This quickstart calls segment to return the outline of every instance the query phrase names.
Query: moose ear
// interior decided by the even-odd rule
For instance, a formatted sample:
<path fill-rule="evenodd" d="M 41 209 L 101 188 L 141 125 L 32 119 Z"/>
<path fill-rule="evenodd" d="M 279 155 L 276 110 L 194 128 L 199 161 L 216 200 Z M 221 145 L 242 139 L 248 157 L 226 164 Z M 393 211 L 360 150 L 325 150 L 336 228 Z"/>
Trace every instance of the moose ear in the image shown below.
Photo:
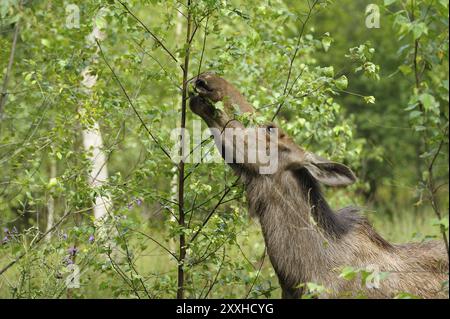
<path fill-rule="evenodd" d="M 311 153 L 307 153 L 304 159 L 303 166 L 316 180 L 326 185 L 331 186 L 345 186 L 353 184 L 357 179 L 355 175 L 350 168 L 342 164 L 334 162 L 328 160 Z"/>

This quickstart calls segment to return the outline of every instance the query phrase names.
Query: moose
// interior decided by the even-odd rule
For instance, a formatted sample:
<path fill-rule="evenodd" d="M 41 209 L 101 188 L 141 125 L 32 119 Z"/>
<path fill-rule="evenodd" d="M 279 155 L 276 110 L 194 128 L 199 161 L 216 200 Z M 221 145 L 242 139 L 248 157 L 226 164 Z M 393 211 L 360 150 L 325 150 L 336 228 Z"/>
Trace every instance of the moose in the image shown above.
<path fill-rule="evenodd" d="M 448 278 L 448 253 L 442 241 L 427 241 L 419 243 L 392 244 L 381 237 L 357 208 L 346 208 L 336 211 L 332 210 L 322 194 L 320 184 L 335 187 L 348 186 L 356 181 L 355 174 L 347 166 L 320 157 L 301 148 L 284 132 L 273 123 L 265 123 L 262 127 L 268 135 L 278 134 L 278 166 L 274 174 L 260 174 L 258 169 L 261 163 L 229 163 L 234 172 L 239 175 L 246 191 L 250 215 L 259 219 L 268 255 L 279 280 L 283 299 L 301 298 L 306 292 L 306 284 L 311 282 L 324 286 L 327 290 L 319 297 L 332 298 L 353 298 L 362 295 L 369 298 L 392 298 L 403 291 L 422 298 L 448 298 L 448 291 L 442 285 Z M 209 127 L 221 130 L 228 128 L 240 128 L 245 135 L 245 125 L 235 117 L 237 106 L 241 113 L 256 113 L 255 109 L 233 85 L 213 72 L 205 72 L 190 80 L 190 109 L 204 120 Z M 340 273 L 346 266 L 355 269 L 372 269 L 388 275 L 376 285 L 363 285 L 361 280 L 341 278 Z M 221 152 L 226 148 L 241 147 L 224 135 L 215 143 Z M 219 101 L 224 107 L 216 107 Z M 249 150 L 235 150 L 244 153 Z"/>

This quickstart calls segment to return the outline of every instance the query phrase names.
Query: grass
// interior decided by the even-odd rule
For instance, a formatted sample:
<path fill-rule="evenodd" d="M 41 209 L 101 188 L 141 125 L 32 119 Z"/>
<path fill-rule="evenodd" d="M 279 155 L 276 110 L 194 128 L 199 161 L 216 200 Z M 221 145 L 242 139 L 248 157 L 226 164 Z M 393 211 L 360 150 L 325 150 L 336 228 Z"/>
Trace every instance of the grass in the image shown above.
<path fill-rule="evenodd" d="M 64 284 L 61 279 L 55 279 L 56 273 L 50 270 L 59 263 L 56 252 L 50 251 L 41 255 L 34 255 L 24 259 L 0 277 L 0 298 L 10 298 L 14 296 L 11 287 L 15 287 L 23 292 L 19 297 L 74 298 L 115 298 L 115 292 L 127 285 L 116 272 L 102 272 L 90 264 L 86 272 L 82 272 L 80 289 L 73 289 L 69 292 L 64 289 Z M 228 245 L 227 252 L 229 259 L 248 267 L 233 269 L 233 264 L 228 264 L 222 271 L 224 275 L 219 278 L 219 282 L 209 294 L 207 298 L 223 298 L 224 296 L 232 298 L 245 298 L 252 289 L 251 297 L 258 297 L 258 291 L 270 290 L 267 296 L 275 298 L 280 298 L 280 291 L 275 274 L 267 257 L 260 272 L 258 271 L 264 249 L 263 239 L 259 225 L 256 220 L 249 220 L 247 229 L 237 235 L 237 241 L 239 245 Z M 131 246 L 144 245 L 145 249 L 137 255 L 135 265 L 137 272 L 143 276 L 147 286 L 153 288 L 149 293 L 158 298 L 171 298 L 175 296 L 176 279 L 176 261 L 151 241 L 142 242 L 132 239 Z M 400 211 L 391 217 L 376 213 L 369 213 L 368 216 L 377 231 L 384 237 L 390 241 L 400 243 L 422 239 L 427 235 L 436 236 L 440 240 L 439 230 L 430 223 L 434 216 L 430 211 L 414 214 L 404 211 Z M 147 228 L 147 233 L 164 242 L 175 252 L 177 247 L 175 242 L 164 240 L 167 233 L 157 227 Z M 205 268 L 200 266 L 193 268 L 194 272 L 210 272 L 214 274 L 217 269 L 213 264 Z M 7 263 L 9 259 L 6 250 L 0 250 L 0 267 Z M 196 292 L 190 296 L 198 298 L 202 283 L 196 283 Z M 105 259 L 98 254 L 92 257 L 95 265 L 95 259 Z M 130 295 L 119 294 L 119 297 L 137 297 L 131 293 Z M 254 278 L 259 272 L 259 276 L 254 286 Z M 147 297 L 142 290 L 141 297 Z M 129 274 L 124 264 L 123 269 Z M 233 278 L 225 282 L 225 278 Z"/>

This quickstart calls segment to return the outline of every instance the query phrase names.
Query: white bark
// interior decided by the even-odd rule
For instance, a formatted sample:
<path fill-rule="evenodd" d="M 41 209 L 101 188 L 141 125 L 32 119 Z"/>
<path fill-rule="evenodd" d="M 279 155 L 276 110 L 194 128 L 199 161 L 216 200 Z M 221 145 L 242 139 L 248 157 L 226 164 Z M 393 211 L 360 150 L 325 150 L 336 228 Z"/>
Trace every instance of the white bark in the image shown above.
<path fill-rule="evenodd" d="M 96 121 L 93 126 L 82 131 L 84 149 L 88 154 L 92 169 L 89 173 L 89 177 L 91 188 L 99 187 L 105 184 L 108 180 L 107 159 L 103 150 L 103 141 L 99 125 Z M 108 195 L 100 196 L 95 197 L 94 216 L 97 221 L 107 215 L 107 213 L 111 206 L 111 202 Z M 90 73 L 90 68 L 88 65 L 81 73 L 83 79 L 81 83 L 85 88 L 86 94 L 90 97 L 92 94 L 92 89 L 95 85 L 97 81 L 97 76 Z M 105 34 L 97 27 L 94 20 L 94 27 L 92 33 L 87 38 L 89 45 L 96 45 L 95 40 L 102 40 L 105 38 Z M 92 60 L 92 64 L 98 63 L 98 57 L 96 54 Z"/>
<path fill-rule="evenodd" d="M 170 183 L 171 189 L 171 198 L 173 202 L 177 202 L 178 200 L 178 170 L 176 165 L 172 170 L 173 175 Z M 182 13 L 178 10 L 177 15 L 175 34 L 175 39 L 178 44 L 181 40 L 182 33 L 183 29 L 183 17 Z M 175 223 L 176 220 L 174 216 L 171 216 L 171 221 Z M 181 104 L 181 98 L 180 98 L 178 99 L 177 100 L 177 105 Z"/>
<path fill-rule="evenodd" d="M 103 148 L 103 144 L 102 137 L 98 123 L 96 121 L 92 128 L 83 130 L 83 141 L 84 149 L 88 152 L 92 170 L 90 171 L 89 176 L 91 187 L 99 187 L 105 184 L 108 178 L 107 166 L 106 162 L 107 160 L 102 148 Z M 94 213 L 95 219 L 99 219 L 105 216 L 108 210 L 111 206 L 111 200 L 106 196 L 97 196 L 95 200 Z"/>
<path fill-rule="evenodd" d="M 50 193 L 48 198 L 47 205 L 47 219 L 46 232 L 48 232 L 47 238 L 45 239 L 50 240 L 51 238 L 51 234 L 50 229 L 53 227 L 54 223 L 54 214 L 55 210 L 54 199 L 53 195 Z M 50 163 L 50 183 L 56 179 L 57 172 L 56 169 L 56 162 L 53 158 Z"/>
<path fill-rule="evenodd" d="M 171 171 L 172 177 L 170 184 L 171 192 L 170 191 L 172 203 L 178 202 L 178 166 L 174 166 Z M 176 43 L 180 43 L 182 39 L 181 40 L 183 28 L 183 14 L 178 10 L 176 21 L 175 32 L 175 39 Z M 177 248 L 177 243 L 173 237 L 169 241 L 169 248 L 174 252 Z M 177 223 L 175 216 L 171 215 L 169 220 L 173 223 Z M 177 99 L 177 105 L 181 105 L 181 97 Z"/>

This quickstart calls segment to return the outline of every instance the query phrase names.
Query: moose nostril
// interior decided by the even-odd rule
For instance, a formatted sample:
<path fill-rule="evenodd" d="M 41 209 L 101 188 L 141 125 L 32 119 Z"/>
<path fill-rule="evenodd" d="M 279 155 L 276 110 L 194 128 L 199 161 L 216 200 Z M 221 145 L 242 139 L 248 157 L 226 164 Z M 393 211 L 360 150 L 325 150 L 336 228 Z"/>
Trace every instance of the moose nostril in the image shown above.
<path fill-rule="evenodd" d="M 206 82 L 205 81 L 201 79 L 197 79 L 195 82 L 196 87 L 197 86 L 201 86 L 200 87 L 206 86 Z"/>
<path fill-rule="evenodd" d="M 199 87 L 204 89 L 208 91 L 210 91 L 210 88 L 208 86 L 206 81 L 202 79 L 197 79 L 195 82 L 196 87 Z"/>

